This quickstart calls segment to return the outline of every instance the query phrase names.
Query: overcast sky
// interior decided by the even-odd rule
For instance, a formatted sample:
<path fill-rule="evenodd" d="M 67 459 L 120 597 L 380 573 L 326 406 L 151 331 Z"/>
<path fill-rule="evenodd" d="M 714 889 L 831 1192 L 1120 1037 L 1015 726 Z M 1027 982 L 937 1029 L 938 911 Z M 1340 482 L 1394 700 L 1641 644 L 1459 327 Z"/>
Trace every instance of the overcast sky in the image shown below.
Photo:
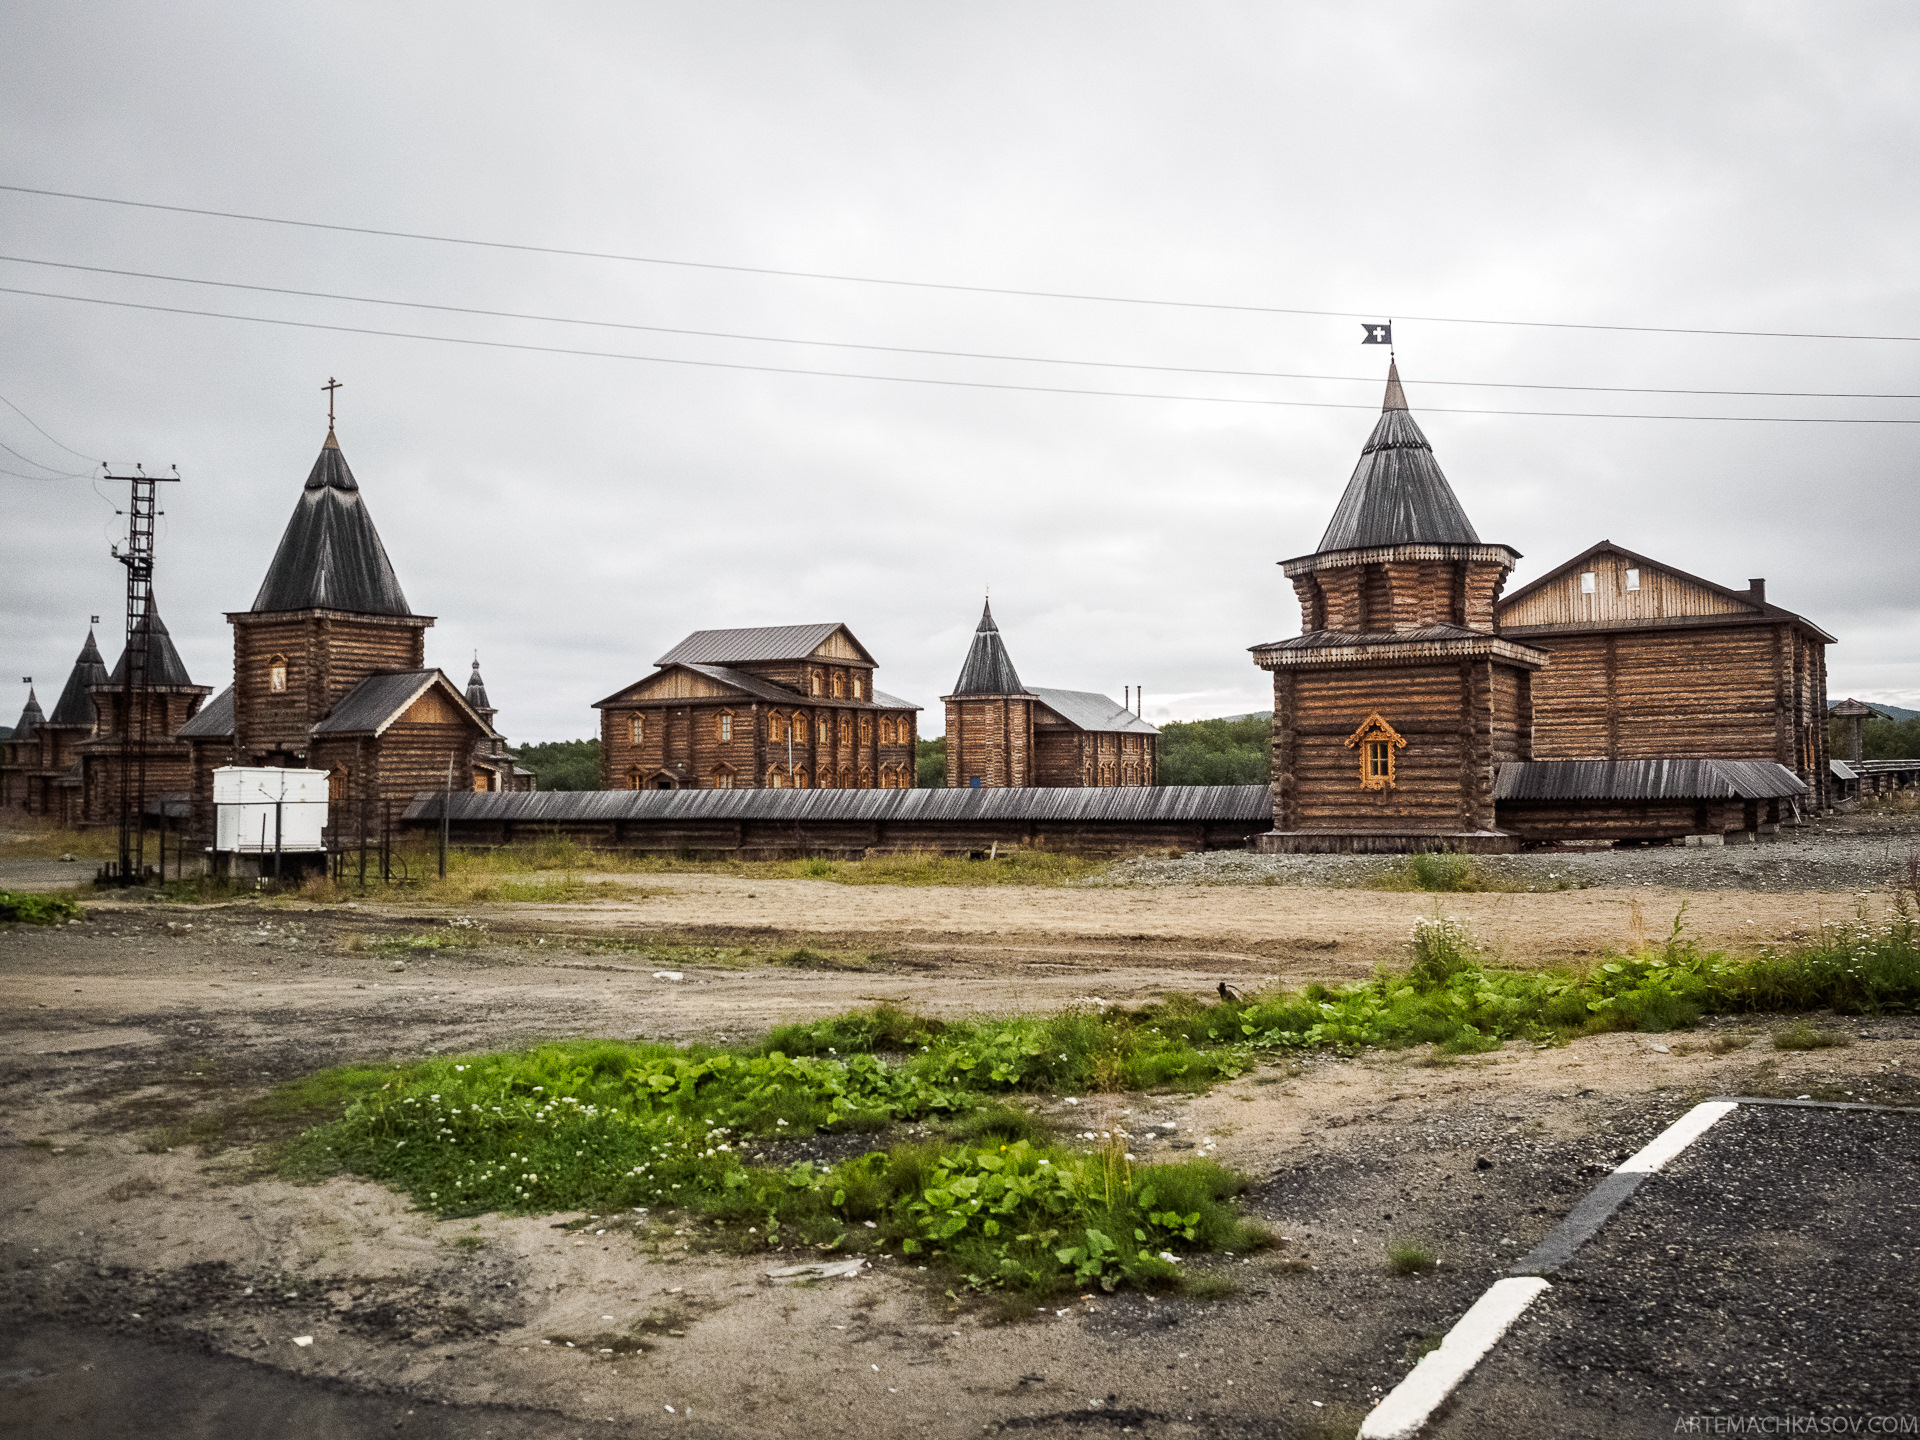
<path fill-rule="evenodd" d="M 460 679 L 477 647 L 504 732 L 518 742 L 595 734 L 591 708 L 694 628 L 843 620 L 879 660 L 879 686 L 921 704 L 934 735 L 988 584 L 1011 655 L 1027 684 L 1108 691 L 1143 683 L 1150 719 L 1265 710 L 1272 692 L 1246 647 L 1298 632 L 1298 611 L 1275 562 L 1313 549 L 1372 425 L 1386 362 L 1356 321 L 1394 316 L 1409 400 L 1481 537 L 1523 551 L 1516 587 L 1604 537 L 1733 587 L 1764 575 L 1772 598 L 1833 632 L 1830 691 L 1920 706 L 1919 426 L 1447 414 L 1450 409 L 1920 419 L 1920 400 L 1593 393 L 1437 383 L 1920 394 L 1920 342 L 1753 338 L 1420 321 L 1407 316 L 1920 337 L 1920 20 L 1910 5 L 984 4 L 75 4 L 14 0 L 0 14 L 0 183 L 164 204 L 634 256 L 978 286 L 1340 312 L 1322 317 L 859 284 L 344 234 L 0 192 L 0 286 L 282 320 L 738 365 L 1212 399 L 1122 398 L 760 372 L 352 334 L 0 293 L 0 395 L 0 434 L 2 470 L 47 475 L 100 459 L 181 469 L 159 540 L 157 598 L 196 681 L 223 687 L 232 663 L 226 612 L 249 606 L 325 433 L 324 381 L 339 377 L 339 436 L 415 611 L 436 616 L 427 656 Z M 49 706 L 96 612 L 110 663 L 119 648 L 124 576 L 109 555 L 124 487 L 0 475 L 0 695 L 11 723 L 29 673 Z M 22 259 L 599 322 L 988 355 L 1353 378 L 1287 379 L 928 356 L 436 312 L 49 268 Z"/>

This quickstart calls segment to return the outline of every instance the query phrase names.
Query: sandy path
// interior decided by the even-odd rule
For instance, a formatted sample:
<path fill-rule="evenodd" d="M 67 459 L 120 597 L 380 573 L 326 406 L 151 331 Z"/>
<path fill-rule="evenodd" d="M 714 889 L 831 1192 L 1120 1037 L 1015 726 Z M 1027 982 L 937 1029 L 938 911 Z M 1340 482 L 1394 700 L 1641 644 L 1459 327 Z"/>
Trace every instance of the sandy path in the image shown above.
<path fill-rule="evenodd" d="M 1157 889 L 844 886 L 827 881 L 747 879 L 708 875 L 632 876 L 633 885 L 657 892 L 633 904 L 606 902 L 575 906 L 473 907 L 469 914 L 516 918 L 549 913 L 572 929 L 637 929 L 708 926 L 878 933 L 926 941 L 941 937 L 1003 937 L 1015 943 L 1045 936 L 1063 940 L 1179 940 L 1202 947 L 1272 956 L 1323 954 L 1337 948 L 1340 961 L 1361 966 L 1401 951 L 1416 918 L 1441 913 L 1461 917 L 1499 958 L 1515 963 L 1560 960 L 1631 943 L 1637 931 L 1662 937 L 1685 901 L 1688 933 L 1705 946 L 1741 949 L 1806 937 L 1822 923 L 1852 917 L 1857 897 L 1851 892 L 1820 891 L 1691 893 L 1647 888 L 1449 895 L 1282 887 L 1166 887 Z"/>

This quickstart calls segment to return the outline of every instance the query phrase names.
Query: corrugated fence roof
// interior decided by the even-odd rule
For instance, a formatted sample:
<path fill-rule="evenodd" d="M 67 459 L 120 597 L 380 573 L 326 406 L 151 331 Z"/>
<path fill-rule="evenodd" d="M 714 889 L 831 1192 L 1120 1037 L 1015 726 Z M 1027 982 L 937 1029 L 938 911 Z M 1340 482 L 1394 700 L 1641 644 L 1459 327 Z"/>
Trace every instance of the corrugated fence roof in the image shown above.
<path fill-rule="evenodd" d="M 1272 803 L 1268 786 L 1210 786 L 867 790 L 728 790 L 451 793 L 450 818 L 463 821 L 565 824 L 635 820 L 698 821 L 886 822 L 891 821 L 1269 821 Z M 440 819 L 442 794 L 418 796 L 405 814 L 408 819 Z"/>
<path fill-rule="evenodd" d="M 1572 800 L 1613 801 L 1707 800 L 1784 798 L 1806 794 L 1807 787 L 1793 772 L 1774 762 L 1748 760 L 1652 759 L 1648 760 L 1579 760 L 1512 762 L 1501 765 L 1493 793 L 1496 802 Z"/>

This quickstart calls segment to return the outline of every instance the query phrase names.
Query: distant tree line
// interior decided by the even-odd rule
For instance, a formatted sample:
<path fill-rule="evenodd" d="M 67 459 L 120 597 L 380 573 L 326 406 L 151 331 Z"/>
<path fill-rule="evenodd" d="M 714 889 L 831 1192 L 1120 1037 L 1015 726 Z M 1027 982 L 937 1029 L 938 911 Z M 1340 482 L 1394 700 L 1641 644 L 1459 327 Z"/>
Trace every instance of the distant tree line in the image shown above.
<path fill-rule="evenodd" d="M 947 752 L 946 740 L 944 736 L 929 740 L 923 739 L 916 742 L 916 788 L 943 788 L 946 783 Z"/>
<path fill-rule="evenodd" d="M 1920 715 L 1897 720 L 1873 718 L 1866 720 L 1863 729 L 1862 758 L 1868 760 L 1920 759 Z M 1849 742 L 1845 722 L 1831 721 L 1829 727 L 1829 752 L 1833 758 L 1844 760 L 1850 756 Z"/>
<path fill-rule="evenodd" d="M 1263 714 L 1236 718 L 1167 723 L 1160 726 L 1157 777 L 1162 786 L 1266 784 L 1270 778 L 1271 716 Z"/>
<path fill-rule="evenodd" d="M 517 763 L 537 775 L 539 789 L 545 791 L 583 791 L 600 789 L 601 780 L 601 740 L 595 739 L 548 742 L 525 745 L 516 754 Z"/>

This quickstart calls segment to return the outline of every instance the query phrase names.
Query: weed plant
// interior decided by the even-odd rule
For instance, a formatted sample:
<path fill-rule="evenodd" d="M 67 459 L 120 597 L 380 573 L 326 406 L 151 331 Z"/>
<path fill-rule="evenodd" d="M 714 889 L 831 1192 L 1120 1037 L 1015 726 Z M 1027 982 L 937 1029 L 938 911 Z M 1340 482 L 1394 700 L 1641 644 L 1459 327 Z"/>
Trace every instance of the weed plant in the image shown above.
<path fill-rule="evenodd" d="M 0 889 L 0 923 L 13 922 L 49 925 L 62 924 L 82 918 L 81 908 L 70 898 L 59 894 L 23 892 Z"/>

